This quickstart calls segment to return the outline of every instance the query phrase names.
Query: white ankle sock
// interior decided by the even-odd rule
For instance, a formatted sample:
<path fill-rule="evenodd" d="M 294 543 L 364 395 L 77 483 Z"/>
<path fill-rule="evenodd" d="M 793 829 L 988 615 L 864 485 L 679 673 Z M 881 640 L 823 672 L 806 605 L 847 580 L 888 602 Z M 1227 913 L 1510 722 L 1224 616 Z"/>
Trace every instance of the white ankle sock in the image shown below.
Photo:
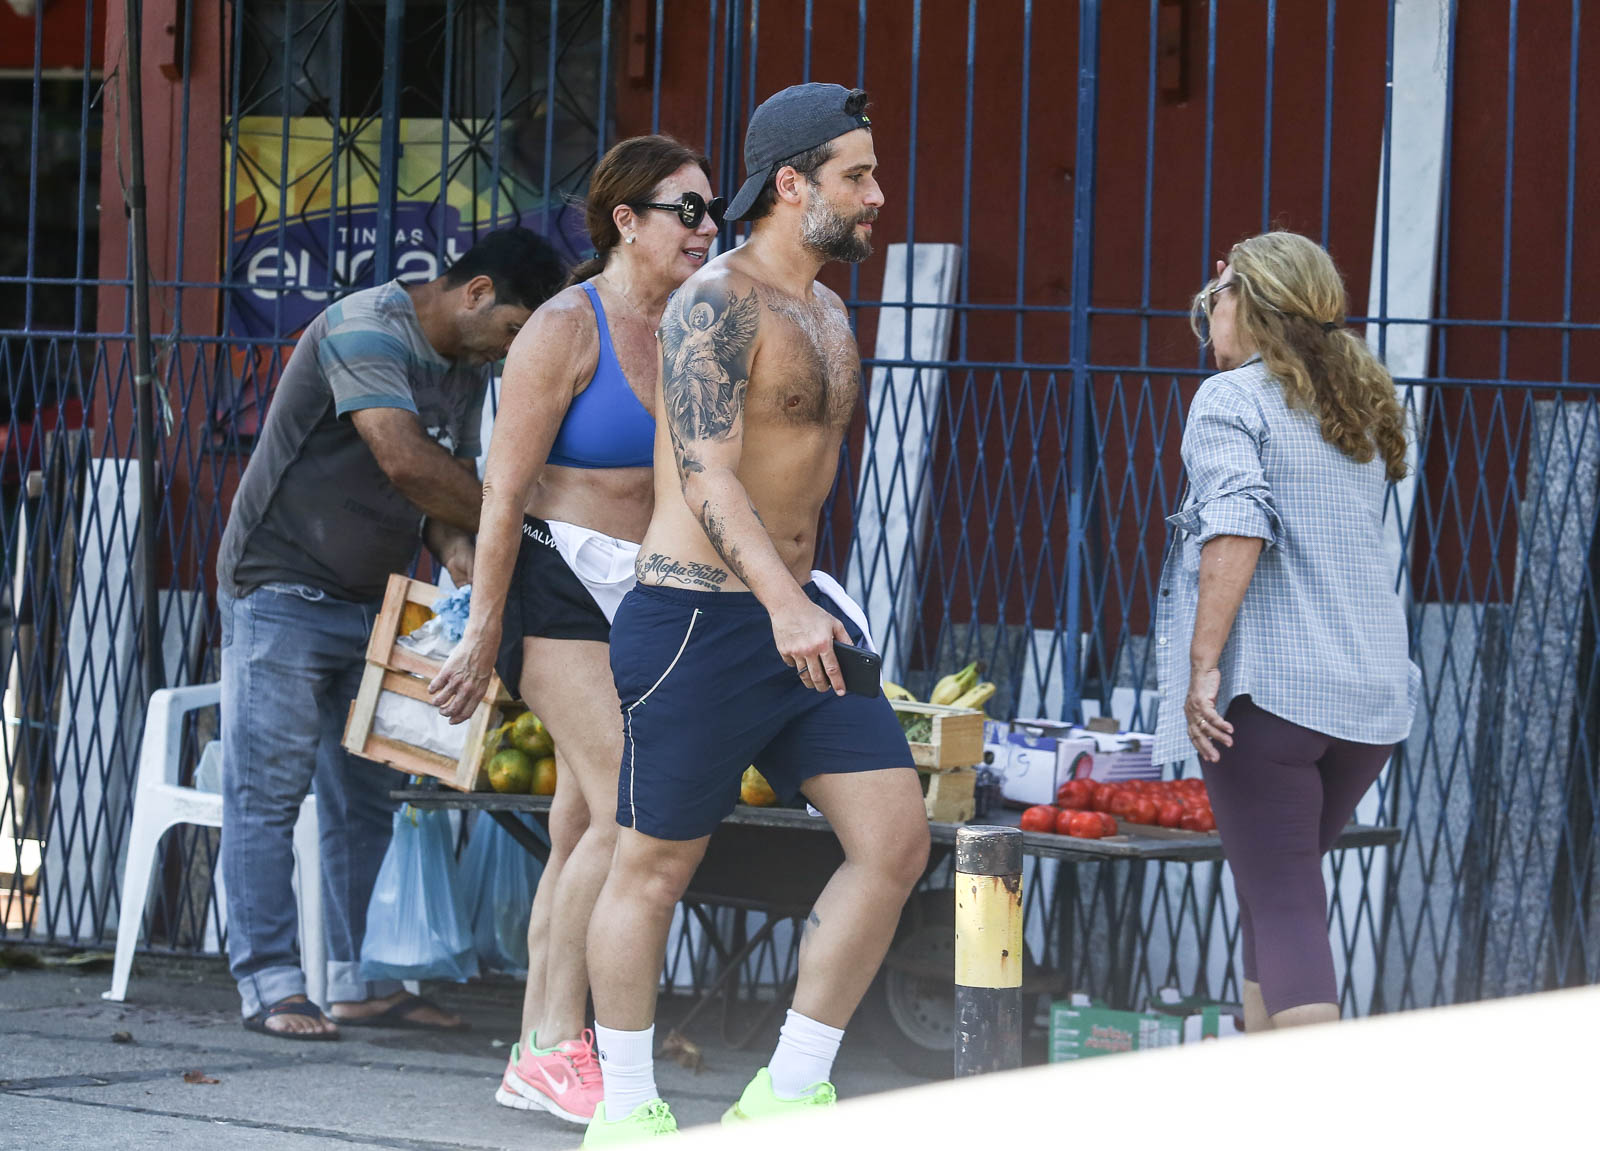
<path fill-rule="evenodd" d="M 845 1031 L 821 1023 L 790 1009 L 787 1014 L 775 1052 L 768 1066 L 776 1096 L 786 1099 L 797 1099 L 809 1094 L 811 1088 L 830 1079 L 832 1067 Z"/>
<path fill-rule="evenodd" d="M 606 1116 L 610 1122 L 625 1118 L 640 1105 L 659 1097 L 653 1073 L 653 1026 L 641 1031 L 623 1031 L 604 1027 L 597 1022 L 594 1029 L 602 1073 Z"/>

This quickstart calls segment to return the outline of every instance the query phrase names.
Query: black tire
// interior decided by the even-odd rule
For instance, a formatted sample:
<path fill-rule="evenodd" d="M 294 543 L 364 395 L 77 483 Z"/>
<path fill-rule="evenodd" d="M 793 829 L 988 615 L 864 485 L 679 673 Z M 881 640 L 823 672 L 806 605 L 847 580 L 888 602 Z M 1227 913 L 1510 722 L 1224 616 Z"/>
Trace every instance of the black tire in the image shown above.
<path fill-rule="evenodd" d="M 954 1077 L 954 891 L 946 890 L 915 892 L 903 912 L 890 955 L 871 986 L 861 1006 L 860 1016 L 867 1034 L 901 1069 L 916 1075 L 942 1080 Z M 938 979 L 897 969 L 894 962 L 898 958 L 945 969 L 951 974 Z"/>

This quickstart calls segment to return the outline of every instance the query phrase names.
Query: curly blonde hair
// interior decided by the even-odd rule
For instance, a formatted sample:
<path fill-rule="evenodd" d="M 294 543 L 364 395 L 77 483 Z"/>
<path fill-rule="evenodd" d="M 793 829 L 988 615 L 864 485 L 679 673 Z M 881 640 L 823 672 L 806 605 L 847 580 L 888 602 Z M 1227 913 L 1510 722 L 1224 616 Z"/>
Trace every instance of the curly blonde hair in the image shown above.
<path fill-rule="evenodd" d="M 1390 374 L 1359 335 L 1345 327 L 1346 295 L 1342 278 L 1329 253 L 1309 238 L 1288 231 L 1272 231 L 1236 243 L 1229 253 L 1237 302 L 1235 317 L 1240 334 L 1255 345 L 1268 371 L 1280 383 L 1289 406 L 1316 414 L 1324 440 L 1360 464 L 1381 456 L 1391 482 L 1407 476 L 1406 418 Z M 1213 280 L 1191 303 L 1191 326 L 1204 343 L 1208 343 L 1207 308 Z"/>

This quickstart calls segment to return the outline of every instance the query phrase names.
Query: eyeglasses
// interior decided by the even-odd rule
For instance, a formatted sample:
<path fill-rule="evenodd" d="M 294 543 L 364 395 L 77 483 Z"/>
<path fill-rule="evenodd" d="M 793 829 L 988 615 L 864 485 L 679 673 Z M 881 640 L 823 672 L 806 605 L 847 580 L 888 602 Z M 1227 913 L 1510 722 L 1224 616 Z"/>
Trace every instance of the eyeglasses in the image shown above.
<path fill-rule="evenodd" d="M 1205 311 L 1208 315 L 1213 311 L 1215 298 L 1220 293 L 1236 286 L 1236 281 L 1227 281 L 1208 284 L 1202 294 L 1202 303 Z"/>
<path fill-rule="evenodd" d="M 684 192 L 677 203 L 642 202 L 630 205 L 636 210 L 655 209 L 675 213 L 685 228 L 696 229 L 708 215 L 719 228 L 723 225 L 727 204 L 725 197 L 715 197 L 708 203 L 697 192 Z"/>

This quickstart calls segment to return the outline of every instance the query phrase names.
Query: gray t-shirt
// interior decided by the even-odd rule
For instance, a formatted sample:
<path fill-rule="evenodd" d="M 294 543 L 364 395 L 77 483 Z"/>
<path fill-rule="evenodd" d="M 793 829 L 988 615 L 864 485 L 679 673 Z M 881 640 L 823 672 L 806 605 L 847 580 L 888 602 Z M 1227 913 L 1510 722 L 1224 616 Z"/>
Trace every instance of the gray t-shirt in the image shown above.
<path fill-rule="evenodd" d="M 236 495 L 220 549 L 218 568 L 219 587 L 236 598 L 270 582 L 304 583 L 344 600 L 370 600 L 382 595 L 389 573 L 406 570 L 416 555 L 422 512 L 391 484 L 348 416 L 361 408 L 392 407 L 414 412 L 428 435 L 456 457 L 477 457 L 481 409 L 490 367 L 457 365 L 439 356 L 425 338 L 408 295 L 398 280 L 347 296 L 309 323 L 281 374 L 261 433 Z"/>

